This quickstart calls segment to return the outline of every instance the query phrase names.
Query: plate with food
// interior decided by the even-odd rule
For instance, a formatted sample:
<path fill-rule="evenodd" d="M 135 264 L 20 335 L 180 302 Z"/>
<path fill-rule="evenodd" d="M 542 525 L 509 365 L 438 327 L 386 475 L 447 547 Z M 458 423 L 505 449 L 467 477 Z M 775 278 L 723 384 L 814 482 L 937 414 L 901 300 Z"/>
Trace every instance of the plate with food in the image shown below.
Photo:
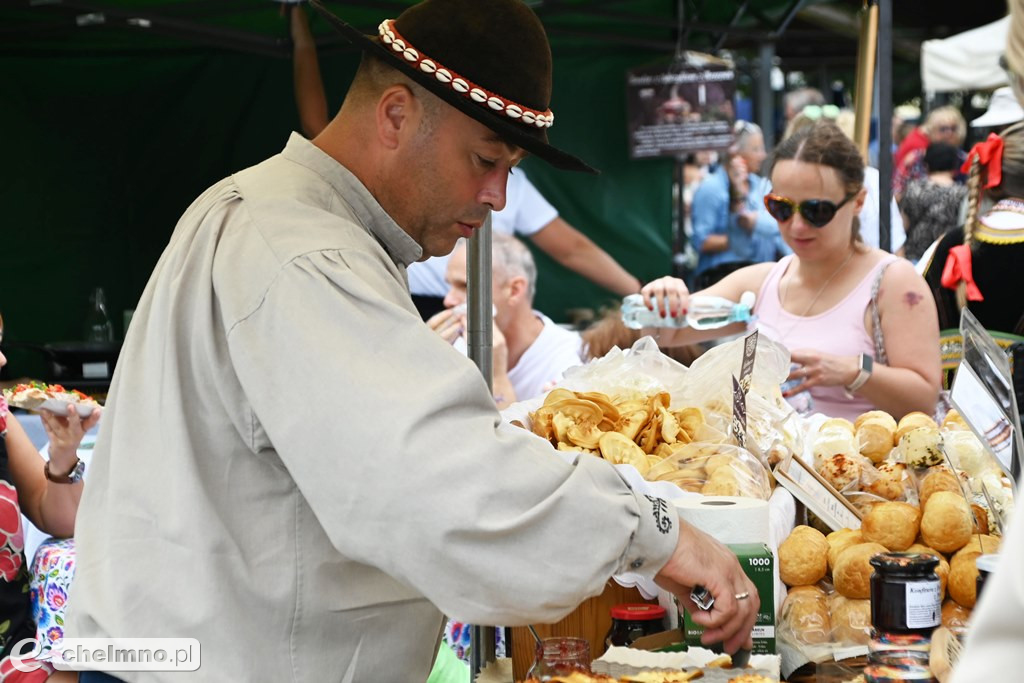
<path fill-rule="evenodd" d="M 3 390 L 4 396 L 9 406 L 29 410 L 45 410 L 59 416 L 67 416 L 72 407 L 82 419 L 92 414 L 99 405 L 96 401 L 87 395 L 77 390 L 65 388 L 58 384 L 48 384 L 36 381 L 20 384 L 12 388 Z"/>

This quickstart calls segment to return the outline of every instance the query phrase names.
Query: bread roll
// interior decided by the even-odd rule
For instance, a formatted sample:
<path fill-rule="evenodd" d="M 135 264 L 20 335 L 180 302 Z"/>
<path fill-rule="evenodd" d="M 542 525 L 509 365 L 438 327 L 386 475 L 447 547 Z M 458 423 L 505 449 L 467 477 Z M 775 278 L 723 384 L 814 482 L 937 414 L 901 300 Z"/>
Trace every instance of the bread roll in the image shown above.
<path fill-rule="evenodd" d="M 870 578 L 874 568 L 870 564 L 871 558 L 880 553 L 888 552 L 886 548 L 878 543 L 867 542 L 850 546 L 839 554 L 833 573 L 833 582 L 837 590 L 845 597 L 857 599 L 865 599 L 870 597 Z"/>
<path fill-rule="evenodd" d="M 988 511 L 983 506 L 972 503 L 970 507 L 971 507 L 975 520 L 975 532 L 985 535 L 989 534 Z"/>
<path fill-rule="evenodd" d="M 826 536 L 826 540 L 829 545 L 828 556 L 828 568 L 830 572 L 834 570 L 836 562 L 840 553 L 847 548 L 853 545 L 859 544 L 864 542 L 861 530 L 856 530 L 845 528 L 830 533 Z"/>
<path fill-rule="evenodd" d="M 892 450 L 894 445 L 895 431 L 887 424 L 881 421 L 867 420 L 857 429 L 855 436 L 860 453 L 875 463 L 883 462 Z"/>
<path fill-rule="evenodd" d="M 951 559 L 948 586 L 948 590 L 950 597 L 963 607 L 973 608 L 976 601 L 976 582 L 979 573 L 976 564 L 976 559 L 983 554 L 979 551 L 970 551 L 965 553 L 958 553 Z"/>
<path fill-rule="evenodd" d="M 871 608 L 869 599 L 849 599 L 841 596 L 831 604 L 833 608 L 831 615 L 833 630 L 833 639 L 838 643 L 867 645 L 870 639 L 871 625 Z"/>
<path fill-rule="evenodd" d="M 905 433 L 918 428 L 927 428 L 938 432 L 939 428 L 935 421 L 929 416 L 919 411 L 915 411 L 907 414 L 899 420 L 896 430 L 896 440 L 899 441 Z"/>
<path fill-rule="evenodd" d="M 790 590 L 782 607 L 782 628 L 788 628 L 797 642 L 808 644 L 817 644 L 829 642 L 831 638 L 832 627 L 826 593 L 817 586 L 808 585 L 796 587 Z"/>
<path fill-rule="evenodd" d="M 1001 537 L 984 534 L 974 534 L 964 546 L 956 554 L 978 551 L 984 554 L 993 554 L 998 553 L 1001 543 Z"/>
<path fill-rule="evenodd" d="M 899 438 L 898 447 L 902 461 L 913 468 L 922 469 L 939 464 L 944 460 L 940 447 L 940 433 L 936 428 L 926 427 L 921 427 L 906 431 Z"/>
<path fill-rule="evenodd" d="M 921 519 L 921 512 L 914 506 L 901 502 L 886 502 L 875 505 L 862 521 L 861 531 L 865 541 L 879 543 L 891 551 L 902 551 L 912 545 L 917 536 Z"/>
<path fill-rule="evenodd" d="M 813 441 L 812 450 L 815 468 L 820 470 L 824 462 L 836 455 L 851 456 L 860 453 L 853 435 L 854 434 L 841 430 L 819 433 Z"/>
<path fill-rule="evenodd" d="M 876 467 L 877 479 L 868 483 L 862 483 L 862 490 L 879 496 L 888 500 L 901 500 L 905 498 L 906 492 L 906 487 L 903 482 L 904 474 L 906 467 L 903 463 L 889 462 L 883 462 Z"/>
<path fill-rule="evenodd" d="M 952 599 L 946 599 L 942 605 L 942 626 L 952 630 L 962 629 L 967 626 L 972 610 L 962 606 Z"/>
<path fill-rule="evenodd" d="M 941 491 L 946 491 L 961 494 L 961 490 L 958 479 L 945 466 L 939 466 L 930 469 L 926 475 L 922 480 L 919 487 L 919 498 L 922 509 L 925 507 L 928 500 L 932 494 Z"/>
<path fill-rule="evenodd" d="M 966 422 L 956 409 L 951 409 L 944 418 L 941 424 L 941 429 L 955 431 L 969 431 L 970 429 Z"/>
<path fill-rule="evenodd" d="M 855 429 L 854 424 L 844 418 L 829 418 L 822 423 L 818 429 L 819 434 L 824 434 L 828 432 L 841 432 L 846 433 L 851 436 L 855 434 Z"/>
<path fill-rule="evenodd" d="M 897 421 L 887 412 L 879 410 L 874 410 L 863 413 L 857 417 L 854 423 L 855 432 L 867 421 L 874 421 L 891 427 L 891 431 L 895 434 L 898 427 Z"/>
<path fill-rule="evenodd" d="M 944 553 L 951 553 L 961 548 L 970 541 L 973 532 L 974 522 L 973 512 L 961 494 L 945 491 L 940 491 L 933 494 L 929 499 L 920 522 L 921 536 L 926 545 Z"/>
<path fill-rule="evenodd" d="M 778 550 L 780 577 L 787 586 L 799 586 L 815 584 L 825 576 L 827 569 L 827 558 L 829 545 L 822 533 L 812 528 L 802 525 L 796 527 L 787 539 L 780 545 Z"/>
<path fill-rule="evenodd" d="M 929 555 L 936 557 L 940 562 L 934 570 L 940 581 L 940 599 L 945 598 L 950 567 L 945 557 L 940 553 L 934 549 L 920 543 L 916 543 L 907 548 L 905 552 Z"/>
<path fill-rule="evenodd" d="M 843 491 L 848 487 L 855 486 L 860 480 L 862 469 L 861 462 L 851 456 L 842 454 L 836 454 L 825 459 L 822 463 L 818 473 L 838 491 Z"/>

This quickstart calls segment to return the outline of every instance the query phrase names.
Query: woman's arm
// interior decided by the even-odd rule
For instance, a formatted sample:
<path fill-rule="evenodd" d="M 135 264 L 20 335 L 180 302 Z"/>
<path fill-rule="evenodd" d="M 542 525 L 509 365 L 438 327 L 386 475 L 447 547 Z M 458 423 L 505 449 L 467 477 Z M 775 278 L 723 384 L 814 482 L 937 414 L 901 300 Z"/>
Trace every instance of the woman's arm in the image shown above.
<path fill-rule="evenodd" d="M 690 294 L 684 282 L 678 278 L 667 276 L 653 281 L 644 286 L 641 293 L 649 309 L 660 311 L 663 317 L 680 317 L 686 314 L 690 297 L 695 295 L 718 296 L 737 303 L 745 291 L 758 292 L 775 263 L 760 263 L 737 270 L 713 285 L 694 294 Z M 746 328 L 746 323 L 735 323 L 724 327 L 708 330 L 696 330 L 689 327 L 675 328 L 644 328 L 643 334 L 654 336 L 660 346 L 665 348 L 687 345 L 744 332 Z"/>
<path fill-rule="evenodd" d="M 897 417 L 916 410 L 930 414 L 934 412 L 941 386 L 941 366 L 938 319 L 935 301 L 924 280 L 907 260 L 899 260 L 891 265 L 884 274 L 879 294 L 879 308 L 885 348 L 889 366 L 876 366 L 871 378 L 857 393 Z"/>
<path fill-rule="evenodd" d="M 60 484 L 49 481 L 44 474 L 44 461 L 15 417 L 9 414 L 7 422 L 8 430 L 6 439 L 11 475 L 18 493 L 21 510 L 39 529 L 53 536 L 69 537 L 74 534 L 75 519 L 84 483 Z M 98 409 L 83 422 L 73 410 L 66 419 L 45 412 L 41 413 L 44 426 L 50 438 L 50 468 L 54 475 L 68 474 L 77 462 L 77 448 L 86 432 L 98 422 L 100 410 Z"/>

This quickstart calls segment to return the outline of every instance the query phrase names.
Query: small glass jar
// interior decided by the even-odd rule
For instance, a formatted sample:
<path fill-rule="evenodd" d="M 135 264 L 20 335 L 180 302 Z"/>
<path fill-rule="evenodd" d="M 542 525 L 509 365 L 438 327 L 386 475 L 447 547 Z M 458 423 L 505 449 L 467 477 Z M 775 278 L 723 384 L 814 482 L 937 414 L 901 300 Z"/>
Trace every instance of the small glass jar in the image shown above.
<path fill-rule="evenodd" d="M 577 671 L 587 673 L 591 672 L 591 659 L 589 641 L 583 638 L 569 637 L 552 637 L 542 639 L 537 645 L 534 663 L 528 672 L 527 678 L 535 678 L 540 681 L 548 680 L 554 676 L 567 675 Z"/>
<path fill-rule="evenodd" d="M 641 637 L 663 631 L 666 610 L 659 605 L 643 603 L 630 603 L 613 606 L 611 610 L 612 624 L 605 640 L 606 647 L 619 646 L 628 646 Z"/>
<path fill-rule="evenodd" d="M 906 681 L 934 681 L 929 666 L 929 657 L 932 632 L 941 622 L 940 582 L 934 571 L 939 560 L 931 555 L 915 553 L 880 553 L 869 560 L 875 569 L 871 577 L 871 607 L 872 629 L 867 666 L 864 673 L 868 683 L 892 683 Z"/>

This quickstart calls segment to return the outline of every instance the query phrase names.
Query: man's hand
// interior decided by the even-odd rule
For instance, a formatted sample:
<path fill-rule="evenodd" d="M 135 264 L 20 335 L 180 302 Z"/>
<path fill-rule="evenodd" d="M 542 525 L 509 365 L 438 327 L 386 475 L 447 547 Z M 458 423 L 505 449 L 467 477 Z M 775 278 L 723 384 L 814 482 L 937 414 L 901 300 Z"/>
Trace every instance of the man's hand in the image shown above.
<path fill-rule="evenodd" d="M 701 640 L 706 645 L 722 642 L 726 652 L 733 653 L 741 647 L 752 648 L 752 632 L 760 606 L 757 590 L 743 571 L 736 556 L 723 544 L 680 519 L 680 531 L 675 553 L 654 579 L 659 586 L 675 594 L 683 606 L 690 612 L 694 622 L 705 627 Z M 715 599 L 713 607 L 708 613 L 700 610 L 688 596 L 696 585 L 704 586 Z M 742 600 L 735 597 L 745 593 L 749 596 Z"/>
<path fill-rule="evenodd" d="M 439 334 L 442 338 L 450 344 L 454 344 L 456 340 L 464 334 L 467 324 L 465 312 L 454 309 L 446 309 L 436 314 L 427 320 L 428 327 Z"/>

